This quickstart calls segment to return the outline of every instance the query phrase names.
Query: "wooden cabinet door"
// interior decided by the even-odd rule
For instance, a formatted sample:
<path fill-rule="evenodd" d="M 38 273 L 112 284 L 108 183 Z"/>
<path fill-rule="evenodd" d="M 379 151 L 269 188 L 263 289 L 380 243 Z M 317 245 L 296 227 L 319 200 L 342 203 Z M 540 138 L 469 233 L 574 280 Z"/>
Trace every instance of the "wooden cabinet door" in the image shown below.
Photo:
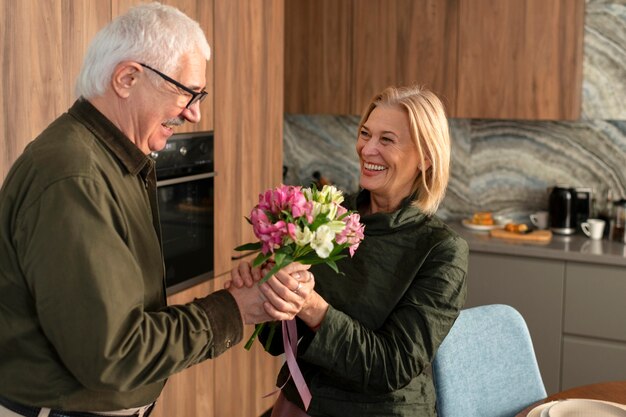
<path fill-rule="evenodd" d="M 211 417 L 215 416 L 214 411 L 215 398 L 214 375 L 214 360 L 207 360 L 170 377 L 167 382 L 162 393 L 157 401 L 152 417 Z M 216 289 L 214 281 L 208 281 L 168 297 L 168 305 L 185 304 L 190 302 L 197 298 L 202 298 Z"/>
<path fill-rule="evenodd" d="M 0 69 L 2 83 L 0 98 L 0 184 L 16 158 L 21 154 L 25 146 L 31 141 L 50 123 L 69 108 L 74 100 L 74 85 L 89 41 L 110 19 L 109 3 L 98 0 L 78 1 L 67 0 L 42 2 L 37 0 L 0 0 L 0 42 L 3 46 Z"/>
<path fill-rule="evenodd" d="M 465 118 L 575 120 L 581 111 L 584 13 L 584 0 L 344 0 L 332 1 L 290 0 L 287 4 L 286 35 L 286 111 L 292 113 L 323 113 L 360 114 L 372 96 L 389 85 L 421 84 L 432 90 L 442 98 L 450 117 Z M 351 34 L 346 33 L 346 27 L 351 27 Z"/>
<path fill-rule="evenodd" d="M 259 193 L 280 183 L 282 172 L 284 6 L 283 0 L 215 0 L 215 50 L 214 63 L 215 85 L 215 159 L 217 175 L 215 179 L 215 270 L 218 275 L 231 270 L 234 247 L 254 239 L 251 227 L 244 218 L 258 201 Z M 275 380 L 281 360 L 263 353 L 258 345 L 250 352 L 244 350 L 242 342 L 215 360 L 215 416 L 257 416 L 272 405 L 275 399 L 261 397 L 275 389 Z M 252 326 L 247 326 L 244 343 L 252 332 Z M 221 286 L 221 279 L 217 279 L 217 286 Z"/>
<path fill-rule="evenodd" d="M 352 112 L 352 24 L 353 0 L 288 0 L 285 4 L 285 107 L 286 113 L 314 113 L 349 114 Z"/>
<path fill-rule="evenodd" d="M 455 117 L 466 118 L 557 119 L 574 120 L 579 118 L 581 108 L 584 7 L 584 0 L 498 0 L 473 0 L 460 2 L 458 77 L 458 98 Z"/>
<path fill-rule="evenodd" d="M 438 94 L 446 106 L 448 113 L 452 112 L 455 105 L 457 89 L 456 80 L 457 68 L 458 0 L 367 0 L 355 2 L 354 9 L 353 40 L 353 75 L 354 103 L 352 114 L 361 114 L 373 95 L 392 85 L 402 85 L 421 84 Z"/>

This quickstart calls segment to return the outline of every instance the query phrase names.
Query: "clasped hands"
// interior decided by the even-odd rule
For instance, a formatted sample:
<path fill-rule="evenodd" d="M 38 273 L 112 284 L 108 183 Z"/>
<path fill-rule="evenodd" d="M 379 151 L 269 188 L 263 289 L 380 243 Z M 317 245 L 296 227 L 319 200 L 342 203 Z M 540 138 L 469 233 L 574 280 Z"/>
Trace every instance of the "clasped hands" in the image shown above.
<path fill-rule="evenodd" d="M 238 304 L 244 324 L 255 324 L 275 320 L 291 320 L 298 314 L 305 304 L 307 298 L 312 292 L 315 284 L 313 274 L 308 270 L 311 266 L 294 262 L 282 268 L 264 283 L 257 286 L 258 281 L 272 268 L 273 264 L 266 264 L 260 268 L 252 267 L 250 263 L 244 261 L 231 271 L 231 280 L 226 282 L 224 286 L 234 297 Z"/>

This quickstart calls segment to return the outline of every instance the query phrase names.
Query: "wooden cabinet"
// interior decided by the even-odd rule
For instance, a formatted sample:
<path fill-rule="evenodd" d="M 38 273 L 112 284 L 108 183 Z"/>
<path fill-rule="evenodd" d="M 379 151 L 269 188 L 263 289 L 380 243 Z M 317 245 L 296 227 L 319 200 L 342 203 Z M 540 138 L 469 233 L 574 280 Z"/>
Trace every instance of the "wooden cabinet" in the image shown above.
<path fill-rule="evenodd" d="M 240 254 L 233 251 L 234 247 L 254 240 L 253 230 L 244 218 L 258 201 L 259 193 L 280 183 L 282 175 L 283 83 L 283 46 L 284 4 L 282 0 L 249 1 L 245 0 L 215 0 L 215 101 L 215 147 L 217 175 L 215 179 L 215 268 L 217 275 L 229 271 L 233 264 L 231 257 Z M 241 343 L 215 360 L 215 416 L 258 416 L 273 404 L 275 397 L 261 398 L 275 389 L 275 379 L 282 361 L 266 354 L 257 343 L 248 353 Z M 252 332 L 252 326 L 247 326 L 244 343 Z"/>
<path fill-rule="evenodd" d="M 438 94 L 444 102 L 448 111 L 453 111 L 457 96 L 457 71 L 458 1 L 442 0 L 368 0 L 354 2 L 353 49 L 353 91 L 354 98 L 353 113 L 361 114 L 373 95 L 390 85 L 408 85 L 418 83 L 423 84 Z"/>
<path fill-rule="evenodd" d="M 581 107 L 584 0 L 504 0 L 496 2 L 489 0 L 343 0 L 333 2 L 306 0 L 289 0 L 287 4 L 285 74 L 286 113 L 329 113 L 360 114 L 371 97 L 389 85 L 422 84 L 436 92 L 443 99 L 450 117 L 509 119 L 578 119 Z"/>
<path fill-rule="evenodd" d="M 563 292 L 565 276 L 564 262 L 558 261 L 479 253 L 472 252 L 470 256 L 468 283 L 468 294 L 466 307 L 489 304 L 507 304 L 518 310 L 526 320 L 531 336 L 544 383 L 548 393 L 560 392 L 560 366 L 562 335 Z"/>
<path fill-rule="evenodd" d="M 111 19 L 110 4 L 97 0 L 74 1 L 68 0 L 39 2 L 34 0 L 0 0 L 0 42 L 3 46 L 0 69 L 2 82 L 0 94 L 0 183 L 2 182 L 12 164 L 22 152 L 25 146 L 32 140 L 51 122 L 71 105 L 74 99 L 74 82 L 82 65 L 82 58 L 89 42 L 96 32 Z"/>
<path fill-rule="evenodd" d="M 577 120 L 581 110 L 584 7 L 584 0 L 507 0 L 501 1 L 481 0 L 461 1 L 459 15 L 457 80 L 458 84 L 458 96 L 454 116 L 462 118 L 522 119 Z"/>
<path fill-rule="evenodd" d="M 285 27 L 287 35 L 284 40 L 285 48 L 285 107 L 287 112 L 296 113 L 321 113 L 350 114 L 353 106 L 351 62 L 352 42 L 352 3 L 348 1 L 326 0 L 311 1 L 307 0 L 287 0 L 285 4 Z"/>

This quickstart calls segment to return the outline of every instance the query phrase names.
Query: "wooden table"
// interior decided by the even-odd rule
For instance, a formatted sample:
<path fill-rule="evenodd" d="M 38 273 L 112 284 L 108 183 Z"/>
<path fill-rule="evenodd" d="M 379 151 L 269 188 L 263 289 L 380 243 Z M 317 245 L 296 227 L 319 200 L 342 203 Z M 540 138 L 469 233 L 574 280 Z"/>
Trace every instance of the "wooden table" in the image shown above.
<path fill-rule="evenodd" d="M 620 381 L 600 383 L 572 388 L 552 395 L 543 400 L 537 402 L 526 408 L 514 417 L 526 417 L 533 408 L 541 404 L 555 400 L 576 398 L 587 399 L 592 399 L 608 401 L 622 404 L 626 404 L 626 381 Z"/>

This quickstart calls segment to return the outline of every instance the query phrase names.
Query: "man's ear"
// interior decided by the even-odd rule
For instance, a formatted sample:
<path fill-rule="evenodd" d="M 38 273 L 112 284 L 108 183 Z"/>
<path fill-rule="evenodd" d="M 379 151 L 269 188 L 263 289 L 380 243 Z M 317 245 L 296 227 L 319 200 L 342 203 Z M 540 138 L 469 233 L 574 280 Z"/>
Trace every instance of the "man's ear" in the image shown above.
<path fill-rule="evenodd" d="M 112 75 L 112 87 L 116 94 L 121 98 L 128 98 L 130 95 L 133 88 L 137 83 L 138 79 L 142 74 L 142 69 L 139 64 L 133 61 L 124 61 L 117 64 Z"/>

